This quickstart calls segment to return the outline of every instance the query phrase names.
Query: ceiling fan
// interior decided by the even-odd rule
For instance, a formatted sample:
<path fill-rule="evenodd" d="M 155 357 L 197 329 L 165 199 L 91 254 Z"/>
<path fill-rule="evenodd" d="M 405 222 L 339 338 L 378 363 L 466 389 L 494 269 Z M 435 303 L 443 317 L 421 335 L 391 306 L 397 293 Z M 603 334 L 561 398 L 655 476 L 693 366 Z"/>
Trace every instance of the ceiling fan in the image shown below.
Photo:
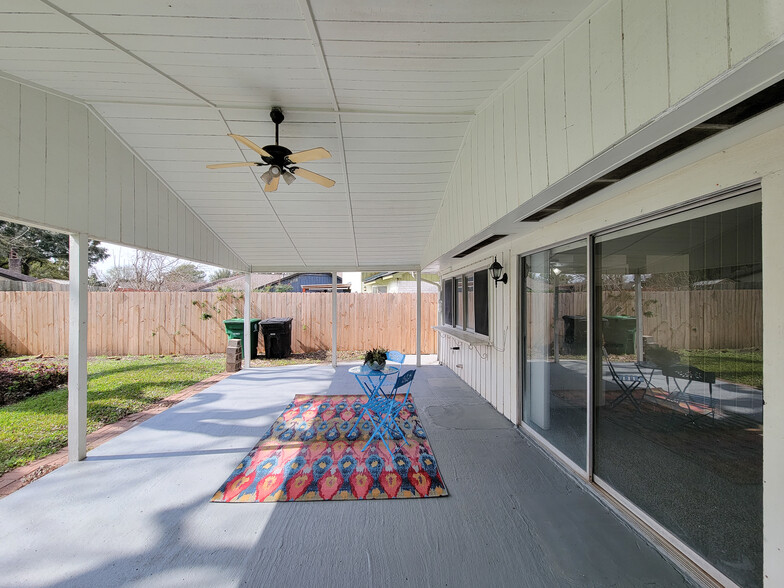
<path fill-rule="evenodd" d="M 244 162 L 212 164 L 206 166 L 210 169 L 217 169 L 234 167 L 271 166 L 260 176 L 265 184 L 264 190 L 268 192 L 277 190 L 281 175 L 285 182 L 290 185 L 298 176 L 328 188 L 335 186 L 335 181 L 303 168 L 298 168 L 296 164 L 332 157 L 328 150 L 320 147 L 294 153 L 286 147 L 279 145 L 279 125 L 285 119 L 281 109 L 273 106 L 269 116 L 275 125 L 275 144 L 260 147 L 242 135 L 234 134 L 227 135 L 253 150 L 261 156 L 262 162 Z"/>

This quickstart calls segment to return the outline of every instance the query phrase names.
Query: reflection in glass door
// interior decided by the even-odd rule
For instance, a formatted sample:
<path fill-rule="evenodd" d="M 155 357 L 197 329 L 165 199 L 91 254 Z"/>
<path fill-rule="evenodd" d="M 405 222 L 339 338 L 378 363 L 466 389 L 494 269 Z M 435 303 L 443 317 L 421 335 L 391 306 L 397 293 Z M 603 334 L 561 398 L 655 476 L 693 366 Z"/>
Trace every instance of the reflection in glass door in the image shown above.
<path fill-rule="evenodd" d="M 597 288 L 597 314 L 603 317 L 597 327 L 594 471 L 596 479 L 629 500 L 731 580 L 743 586 L 762 586 L 762 442 L 763 438 L 761 206 L 758 195 L 751 194 L 597 237 L 595 249 L 595 277 Z"/>
<path fill-rule="evenodd" d="M 575 243 L 527 256 L 524 260 L 523 274 L 525 281 L 523 296 L 525 347 L 523 390 L 523 421 L 583 470 L 586 466 L 587 390 L 587 285 L 586 276 L 587 252 L 585 241 Z"/>

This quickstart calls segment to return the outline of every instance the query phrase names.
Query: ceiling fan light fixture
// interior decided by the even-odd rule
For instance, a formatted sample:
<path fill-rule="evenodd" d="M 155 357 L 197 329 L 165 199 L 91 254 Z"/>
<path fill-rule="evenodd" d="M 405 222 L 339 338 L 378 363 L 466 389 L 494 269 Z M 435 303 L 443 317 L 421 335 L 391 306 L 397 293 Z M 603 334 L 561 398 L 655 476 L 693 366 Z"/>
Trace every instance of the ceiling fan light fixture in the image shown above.
<path fill-rule="evenodd" d="M 272 181 L 273 177 L 270 171 L 271 170 L 268 170 L 265 172 L 260 176 L 264 184 L 268 184 Z"/>
<path fill-rule="evenodd" d="M 292 173 L 287 170 L 283 170 L 282 174 L 283 178 L 287 185 L 291 185 L 296 179 L 296 176 Z"/>
<path fill-rule="evenodd" d="M 282 171 L 280 167 L 276 165 L 272 165 L 269 170 L 268 170 L 272 177 L 277 177 L 281 175 L 281 171 Z"/>

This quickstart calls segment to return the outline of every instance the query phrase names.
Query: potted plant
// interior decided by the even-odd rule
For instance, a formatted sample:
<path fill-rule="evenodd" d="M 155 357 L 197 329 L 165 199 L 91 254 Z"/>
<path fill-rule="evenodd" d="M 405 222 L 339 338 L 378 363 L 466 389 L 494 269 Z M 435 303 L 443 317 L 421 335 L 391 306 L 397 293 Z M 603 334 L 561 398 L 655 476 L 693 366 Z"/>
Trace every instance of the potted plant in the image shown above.
<path fill-rule="evenodd" d="M 383 370 L 387 359 L 386 350 L 382 348 L 375 348 L 366 352 L 364 362 L 370 369 L 377 370 Z"/>

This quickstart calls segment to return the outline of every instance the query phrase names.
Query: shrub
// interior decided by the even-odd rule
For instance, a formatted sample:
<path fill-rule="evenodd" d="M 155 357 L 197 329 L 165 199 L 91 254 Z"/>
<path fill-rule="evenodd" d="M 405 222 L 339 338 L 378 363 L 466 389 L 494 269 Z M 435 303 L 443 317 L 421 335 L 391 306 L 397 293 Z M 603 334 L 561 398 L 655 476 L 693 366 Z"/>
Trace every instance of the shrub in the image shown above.
<path fill-rule="evenodd" d="M 33 396 L 67 383 L 67 366 L 52 362 L 25 362 L 5 361 L 0 364 L 0 406 L 14 403 L 28 397 Z"/>
<path fill-rule="evenodd" d="M 0 357 L 4 357 L 10 355 L 10 350 L 6 344 L 1 340 L 0 341 Z"/>

